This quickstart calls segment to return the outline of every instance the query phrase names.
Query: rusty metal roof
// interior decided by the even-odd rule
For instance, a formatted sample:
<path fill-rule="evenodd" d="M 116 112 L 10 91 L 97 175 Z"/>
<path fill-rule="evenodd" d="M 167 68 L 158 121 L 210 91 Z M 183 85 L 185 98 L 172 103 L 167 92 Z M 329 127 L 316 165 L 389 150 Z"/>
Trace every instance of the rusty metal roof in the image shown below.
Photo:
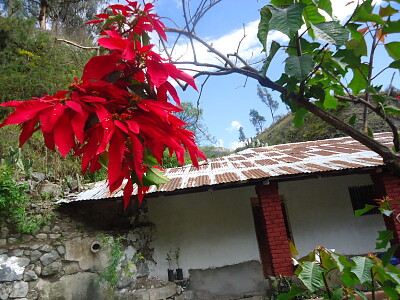
<path fill-rule="evenodd" d="M 203 162 L 198 169 L 191 165 L 175 168 L 167 169 L 165 175 L 170 178 L 170 181 L 162 185 L 158 189 L 154 186 L 150 187 L 149 193 L 158 192 L 170 192 L 179 190 L 233 183 L 238 183 L 256 179 L 278 179 L 279 177 L 335 171 L 383 166 L 383 162 L 381 157 L 358 142 L 349 137 L 285 144 L 259 148 L 247 149 L 237 153 Z M 96 182 L 94 187 L 80 193 L 72 199 L 59 201 L 65 202 L 123 197 L 122 186 L 110 195 L 106 181 Z M 388 146 L 392 146 L 392 135 L 388 133 L 377 133 L 374 138 Z M 133 195 L 138 191 L 135 187 Z"/>

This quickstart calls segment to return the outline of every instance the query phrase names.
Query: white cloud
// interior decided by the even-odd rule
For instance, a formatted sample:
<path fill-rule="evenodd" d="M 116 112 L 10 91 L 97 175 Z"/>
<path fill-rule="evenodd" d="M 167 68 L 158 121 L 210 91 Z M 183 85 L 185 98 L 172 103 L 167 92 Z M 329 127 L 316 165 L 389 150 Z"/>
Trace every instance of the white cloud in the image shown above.
<path fill-rule="evenodd" d="M 232 141 L 231 146 L 230 148 L 234 150 L 240 147 L 246 146 L 245 145 L 245 143 L 243 142 L 233 142 Z"/>
<path fill-rule="evenodd" d="M 239 121 L 233 120 L 235 121 L 232 121 L 230 125 L 227 129 L 228 131 L 239 130 L 240 126 L 241 128 L 241 123 Z"/>
<path fill-rule="evenodd" d="M 247 23 L 244 28 L 237 29 L 217 38 L 205 38 L 206 42 L 225 56 L 237 52 L 238 45 L 240 45 L 238 53 L 245 61 L 255 61 L 260 59 L 261 55 L 265 56 L 262 52 L 262 46 L 257 37 L 258 26 L 259 20 Z M 192 47 L 187 39 L 182 38 L 181 42 L 175 46 L 172 56 L 174 59 L 182 62 L 189 61 L 193 61 L 193 54 Z M 214 54 L 210 53 L 206 47 L 199 42 L 195 41 L 193 42 L 196 54 L 197 62 L 222 65 L 223 64 Z M 283 43 L 289 39 L 282 33 L 276 31 L 270 33 L 268 37 L 268 46 L 273 40 Z M 181 65 L 180 68 L 186 68 L 193 69 L 193 66 Z M 196 67 L 196 70 L 209 70 L 212 68 L 204 68 Z M 242 62 L 239 61 L 236 63 L 240 66 Z M 173 41 L 173 37 L 169 40 Z M 233 56 L 231 59 L 235 61 Z M 192 75 L 192 72 L 187 72 Z"/>

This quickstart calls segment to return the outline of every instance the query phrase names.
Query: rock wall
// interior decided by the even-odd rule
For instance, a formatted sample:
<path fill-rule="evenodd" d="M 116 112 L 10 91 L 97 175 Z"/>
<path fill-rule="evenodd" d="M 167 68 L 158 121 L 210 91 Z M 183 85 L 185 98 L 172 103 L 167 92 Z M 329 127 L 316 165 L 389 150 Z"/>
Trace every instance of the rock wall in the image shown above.
<path fill-rule="evenodd" d="M 142 218 L 138 207 L 133 207 L 130 211 L 124 212 L 119 201 L 89 201 L 92 203 L 75 203 L 63 204 L 54 212 L 54 216 L 39 230 L 31 234 L 22 234 L 14 232 L 11 225 L 4 221 L 0 225 L 0 300 L 12 299 L 29 300 L 98 300 L 127 298 L 132 299 L 185 299 L 181 288 L 175 284 L 148 279 L 149 268 L 153 264 L 151 243 L 152 237 L 152 225 L 148 223 Z M 128 273 L 122 274 L 115 290 L 109 290 L 107 282 L 100 284 L 99 275 L 109 264 L 108 252 L 110 249 L 105 248 L 102 241 L 105 236 L 121 237 L 124 252 L 119 269 L 130 261 L 133 262 Z M 134 256 L 139 251 L 144 258 L 139 261 L 135 261 Z"/>

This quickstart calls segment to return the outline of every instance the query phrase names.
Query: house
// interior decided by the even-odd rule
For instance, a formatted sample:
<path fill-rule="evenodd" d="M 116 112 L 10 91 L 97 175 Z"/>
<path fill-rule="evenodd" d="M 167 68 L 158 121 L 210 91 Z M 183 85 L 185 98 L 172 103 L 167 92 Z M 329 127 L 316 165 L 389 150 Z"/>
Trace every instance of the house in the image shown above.
<path fill-rule="evenodd" d="M 150 268 L 150 277 L 167 280 L 168 263 L 165 257 L 169 251 L 180 247 L 179 266 L 183 269 L 184 277 L 190 279 L 190 288 L 194 291 L 195 299 L 206 299 L 263 294 L 266 289 L 266 277 L 273 275 L 292 275 L 294 269 L 288 240 L 292 240 L 301 256 L 307 254 L 317 245 L 333 248 L 339 253 L 349 255 L 364 254 L 375 251 L 375 232 L 388 228 L 394 231 L 395 242 L 399 243 L 400 225 L 391 218 L 384 218 L 379 214 L 370 214 L 359 217 L 354 217 L 354 210 L 363 207 L 366 201 L 387 195 L 393 198 L 400 198 L 400 178 L 391 175 L 378 155 L 349 137 L 288 144 L 246 150 L 202 163 L 199 170 L 190 165 L 178 168 L 168 169 L 165 173 L 171 180 L 159 188 L 152 187 L 146 200 L 148 221 L 155 225 L 155 233 L 152 242 L 154 263 Z M 122 198 L 122 189 L 110 194 L 105 182 L 99 182 L 93 188 L 79 194 L 72 202 L 93 201 Z M 378 133 L 375 138 L 388 146 L 393 142 L 390 133 Z"/>

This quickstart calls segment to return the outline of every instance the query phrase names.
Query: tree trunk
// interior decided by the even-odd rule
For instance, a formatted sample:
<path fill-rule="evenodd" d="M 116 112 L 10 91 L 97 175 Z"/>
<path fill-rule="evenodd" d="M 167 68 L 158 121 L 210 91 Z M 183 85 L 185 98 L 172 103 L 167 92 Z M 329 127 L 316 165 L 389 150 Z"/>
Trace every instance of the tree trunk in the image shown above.
<path fill-rule="evenodd" d="M 38 17 L 40 29 L 45 30 L 46 30 L 46 26 L 48 13 L 49 6 L 46 0 L 41 0 L 40 3 L 40 10 L 39 17 Z"/>

